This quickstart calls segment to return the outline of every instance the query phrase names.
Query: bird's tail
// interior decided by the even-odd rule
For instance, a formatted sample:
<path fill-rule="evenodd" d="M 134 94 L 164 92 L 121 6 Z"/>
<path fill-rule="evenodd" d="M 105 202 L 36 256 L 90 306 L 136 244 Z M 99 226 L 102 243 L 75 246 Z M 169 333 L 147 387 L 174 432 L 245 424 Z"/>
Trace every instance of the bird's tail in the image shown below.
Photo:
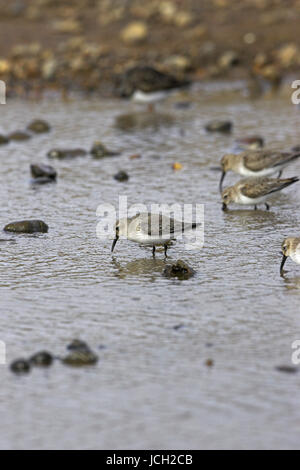
<path fill-rule="evenodd" d="M 277 191 L 284 189 L 286 187 L 287 187 L 292 184 L 299 181 L 299 178 L 297 177 L 292 177 L 290 178 L 280 179 L 279 181 L 281 184 L 276 188 L 275 188 L 271 191 L 268 193 L 270 194 Z"/>

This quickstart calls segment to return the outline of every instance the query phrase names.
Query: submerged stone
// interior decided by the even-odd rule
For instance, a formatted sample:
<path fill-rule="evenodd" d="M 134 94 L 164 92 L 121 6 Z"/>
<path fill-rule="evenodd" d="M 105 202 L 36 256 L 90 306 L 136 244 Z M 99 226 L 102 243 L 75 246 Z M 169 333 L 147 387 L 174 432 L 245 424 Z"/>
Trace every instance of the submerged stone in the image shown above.
<path fill-rule="evenodd" d="M 45 351 L 41 351 L 31 356 L 31 358 L 29 360 L 30 364 L 35 366 L 42 367 L 47 367 L 51 365 L 53 361 L 53 357 L 49 352 Z"/>
<path fill-rule="evenodd" d="M 176 277 L 181 280 L 186 280 L 195 275 L 195 271 L 183 261 L 181 260 L 176 261 L 178 262 L 171 264 L 173 265 L 167 265 L 163 272 L 163 276 L 170 278 Z"/>
<path fill-rule="evenodd" d="M 0 145 L 3 145 L 9 143 L 9 138 L 1 134 L 0 135 Z"/>
<path fill-rule="evenodd" d="M 119 155 L 119 153 L 114 151 L 109 150 L 106 146 L 99 141 L 94 142 L 94 143 L 90 152 L 93 156 L 93 158 L 97 159 L 109 156 L 114 156 Z"/>
<path fill-rule="evenodd" d="M 51 128 L 50 127 L 50 126 L 46 121 L 37 119 L 37 120 L 32 121 L 28 126 L 27 129 L 35 133 L 42 133 L 49 132 Z"/>
<path fill-rule="evenodd" d="M 30 370 L 30 363 L 25 359 L 18 359 L 14 361 L 13 361 L 10 366 L 11 371 L 17 374 L 28 373 Z"/>
<path fill-rule="evenodd" d="M 52 166 L 44 164 L 31 164 L 30 167 L 31 174 L 33 178 L 38 178 L 45 177 L 49 179 L 54 180 L 56 179 L 57 173 L 55 169 Z"/>
<path fill-rule="evenodd" d="M 296 373 L 299 371 L 299 368 L 295 367 L 296 366 L 284 365 L 278 365 L 280 366 L 276 366 L 275 368 L 277 371 L 291 374 Z"/>
<path fill-rule="evenodd" d="M 23 141 L 27 140 L 31 138 L 30 134 L 27 133 L 22 131 L 15 131 L 8 136 L 10 140 L 17 141 Z"/>
<path fill-rule="evenodd" d="M 71 159 L 77 157 L 84 156 L 88 153 L 83 149 L 77 148 L 75 149 L 54 149 L 50 150 L 47 154 L 48 158 L 53 159 Z"/>
<path fill-rule="evenodd" d="M 71 350 L 71 352 L 66 356 L 62 359 L 62 362 L 67 365 L 74 366 L 85 366 L 92 365 L 96 364 L 98 360 L 98 356 L 89 349 L 80 348 L 78 349 Z"/>
<path fill-rule="evenodd" d="M 114 179 L 115 179 L 120 182 L 123 182 L 128 181 L 129 177 L 129 175 L 124 171 L 120 171 L 114 175 Z"/>
<path fill-rule="evenodd" d="M 4 228 L 4 231 L 18 233 L 35 233 L 40 232 L 44 233 L 48 232 L 48 225 L 44 222 L 40 220 L 25 220 L 23 221 L 18 221 L 7 224 Z"/>
<path fill-rule="evenodd" d="M 213 120 L 206 124 L 205 127 L 206 131 L 211 132 L 217 132 L 226 133 L 230 133 L 232 129 L 233 124 L 229 121 Z"/>
<path fill-rule="evenodd" d="M 90 348 L 87 343 L 79 339 L 74 339 L 67 347 L 68 350 L 74 351 L 85 350 L 89 351 L 90 349 Z"/>

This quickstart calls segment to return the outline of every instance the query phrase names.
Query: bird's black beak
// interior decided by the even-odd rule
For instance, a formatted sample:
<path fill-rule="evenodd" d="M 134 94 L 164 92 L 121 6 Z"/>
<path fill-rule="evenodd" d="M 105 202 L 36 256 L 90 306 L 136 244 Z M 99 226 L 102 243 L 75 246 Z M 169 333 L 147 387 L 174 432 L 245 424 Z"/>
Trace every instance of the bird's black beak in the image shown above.
<path fill-rule="evenodd" d="M 227 210 L 227 206 L 224 201 L 222 205 L 222 210 L 225 211 Z"/>
<path fill-rule="evenodd" d="M 111 252 L 113 252 L 116 244 L 119 238 L 119 237 L 117 234 L 114 240 L 111 248 Z"/>
<path fill-rule="evenodd" d="M 280 273 L 282 276 L 283 272 L 283 268 L 287 259 L 287 256 L 283 254 L 283 255 L 280 267 Z"/>
<path fill-rule="evenodd" d="M 222 173 L 219 184 L 219 190 L 221 194 L 222 191 L 222 184 L 225 177 L 226 173 L 225 171 L 222 171 Z"/>

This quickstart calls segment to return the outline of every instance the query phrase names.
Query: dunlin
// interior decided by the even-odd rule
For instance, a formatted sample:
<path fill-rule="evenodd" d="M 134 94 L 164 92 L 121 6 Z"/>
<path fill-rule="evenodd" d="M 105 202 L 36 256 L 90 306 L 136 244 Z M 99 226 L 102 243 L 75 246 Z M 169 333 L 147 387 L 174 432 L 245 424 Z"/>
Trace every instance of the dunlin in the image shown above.
<path fill-rule="evenodd" d="M 279 191 L 292 184 L 299 181 L 298 177 L 293 177 L 285 179 L 257 178 L 248 178 L 240 181 L 233 186 L 227 188 L 222 192 L 223 210 L 226 210 L 229 203 L 234 203 L 244 205 L 254 205 L 254 209 L 257 209 L 258 204 L 264 203 L 268 211 L 269 210 L 269 206 L 265 200 L 273 193 Z"/>
<path fill-rule="evenodd" d="M 281 247 L 283 255 L 280 267 L 280 272 L 281 276 L 284 273 L 283 268 L 286 261 L 289 256 L 295 263 L 300 264 L 300 237 L 287 237 L 283 242 Z"/>
<path fill-rule="evenodd" d="M 246 177 L 262 177 L 271 175 L 277 172 L 279 173 L 278 177 L 280 177 L 283 169 L 284 168 L 293 161 L 300 157 L 300 152 L 282 152 L 271 150 L 258 150 L 256 151 L 246 151 L 239 154 L 228 154 L 224 155 L 221 161 L 222 173 L 219 185 L 220 191 L 222 191 L 222 184 L 227 171 L 232 171 Z"/>
<path fill-rule="evenodd" d="M 164 252 L 166 257 L 168 247 L 172 241 L 176 240 L 176 238 L 183 233 L 196 228 L 199 225 L 195 223 L 186 223 L 183 221 L 179 221 L 164 215 L 149 212 L 145 213 L 140 213 L 130 218 L 123 218 L 118 220 L 115 227 L 115 237 L 112 246 L 111 251 L 113 251 L 117 242 L 120 237 L 126 238 L 141 245 L 153 246 L 153 256 L 155 256 L 155 252 L 156 246 L 164 246 Z"/>

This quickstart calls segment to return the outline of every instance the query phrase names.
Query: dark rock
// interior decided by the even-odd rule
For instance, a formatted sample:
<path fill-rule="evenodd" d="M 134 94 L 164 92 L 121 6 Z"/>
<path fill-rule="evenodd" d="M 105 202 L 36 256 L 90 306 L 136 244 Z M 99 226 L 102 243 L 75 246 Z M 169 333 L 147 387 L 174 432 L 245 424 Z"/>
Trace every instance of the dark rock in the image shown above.
<path fill-rule="evenodd" d="M 56 171 L 52 166 L 44 164 L 31 164 L 30 166 L 31 174 L 33 178 L 43 178 L 43 177 L 47 178 L 51 180 L 55 180 L 57 175 Z"/>
<path fill-rule="evenodd" d="M 77 157 L 84 156 L 88 153 L 83 149 L 77 148 L 79 149 L 54 149 L 50 150 L 47 154 L 48 158 L 53 159 L 71 159 Z"/>
<path fill-rule="evenodd" d="M 296 366 L 284 365 L 279 365 L 281 366 L 276 366 L 275 369 L 280 372 L 289 373 L 291 374 L 296 373 L 299 371 L 299 368 L 295 367 Z"/>
<path fill-rule="evenodd" d="M 176 330 L 176 331 L 181 329 L 184 328 L 184 324 L 178 324 L 172 327 L 174 328 L 172 329 Z"/>
<path fill-rule="evenodd" d="M 62 362 L 67 365 L 74 366 L 86 366 L 96 364 L 98 360 L 98 356 L 95 354 L 89 349 L 79 349 L 77 350 L 73 350 L 66 356 L 62 359 Z"/>
<path fill-rule="evenodd" d="M 41 351 L 33 355 L 29 360 L 30 364 L 34 366 L 43 367 L 47 367 L 51 365 L 53 361 L 53 357 L 49 352 L 45 351 Z"/>
<path fill-rule="evenodd" d="M 206 124 L 205 129 L 209 132 L 213 132 L 230 133 L 232 129 L 232 123 L 229 121 L 225 121 L 215 120 Z"/>
<path fill-rule="evenodd" d="M 129 97 L 137 90 L 145 92 L 154 92 L 162 90 L 168 90 L 178 88 L 189 85 L 190 82 L 186 80 L 181 80 L 171 75 L 161 72 L 150 66 L 136 66 L 126 71 L 123 75 L 119 77 L 116 89 L 117 94 L 122 97 Z"/>
<path fill-rule="evenodd" d="M 106 148 L 101 142 L 97 141 L 93 144 L 93 146 L 90 152 L 93 156 L 93 158 L 98 159 L 109 156 L 114 156 L 119 155 L 119 153 L 114 151 L 112 151 Z"/>
<path fill-rule="evenodd" d="M 90 347 L 87 344 L 87 343 L 79 339 L 74 339 L 67 347 L 68 350 L 73 351 L 80 351 L 84 350 L 86 351 L 90 351 Z"/>
<path fill-rule="evenodd" d="M 297 145 L 293 147 L 291 149 L 292 152 L 300 152 L 300 145 Z M 1 144 L 1 140 L 0 142 Z"/>
<path fill-rule="evenodd" d="M 190 267 L 183 261 L 182 260 L 178 260 L 177 262 L 171 265 L 167 265 L 163 272 L 163 276 L 171 278 L 176 277 L 181 280 L 186 280 L 195 275 L 195 271 Z"/>
<path fill-rule="evenodd" d="M 151 128 L 158 129 L 165 126 L 166 127 L 172 126 L 174 123 L 174 118 L 171 114 L 144 111 L 142 112 L 130 113 L 121 115 L 116 117 L 115 126 L 120 130 L 129 132 L 142 130 L 146 128 Z"/>
<path fill-rule="evenodd" d="M 28 125 L 27 129 L 32 132 L 37 133 L 42 133 L 49 132 L 50 130 L 50 126 L 46 121 L 42 120 L 34 120 Z"/>
<path fill-rule="evenodd" d="M 9 138 L 1 134 L 0 135 L 0 145 L 3 145 L 9 143 Z"/>
<path fill-rule="evenodd" d="M 115 179 L 120 182 L 123 182 L 128 181 L 129 177 L 129 175 L 124 171 L 120 171 L 114 175 L 114 179 Z"/>
<path fill-rule="evenodd" d="M 16 141 L 23 141 L 27 140 L 31 138 L 30 134 L 27 133 L 22 131 L 16 131 L 12 133 L 7 137 L 11 140 Z"/>
<path fill-rule="evenodd" d="M 17 233 L 33 233 L 40 232 L 44 233 L 48 232 L 48 225 L 42 221 L 40 220 L 26 220 L 22 221 L 18 221 L 7 224 L 4 228 L 4 231 L 12 232 Z"/>
<path fill-rule="evenodd" d="M 30 371 L 30 364 L 27 360 L 23 359 L 20 359 L 13 361 L 10 366 L 11 371 L 18 374 L 27 373 Z"/>

